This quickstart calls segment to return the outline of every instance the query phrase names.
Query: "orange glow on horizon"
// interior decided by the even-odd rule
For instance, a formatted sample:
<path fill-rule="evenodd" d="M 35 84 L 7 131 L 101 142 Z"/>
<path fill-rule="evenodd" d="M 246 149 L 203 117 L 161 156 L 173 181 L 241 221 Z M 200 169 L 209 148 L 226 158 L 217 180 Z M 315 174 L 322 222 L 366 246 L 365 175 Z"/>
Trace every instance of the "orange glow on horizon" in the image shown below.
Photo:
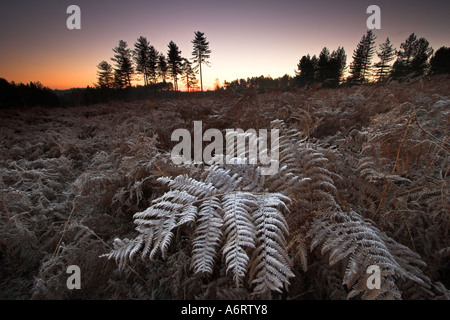
<path fill-rule="evenodd" d="M 264 76 L 281 77 L 286 74 L 292 76 L 302 55 L 318 55 L 325 45 L 331 52 L 341 46 L 345 49 L 348 65 L 351 61 L 353 51 L 366 30 L 366 4 L 356 0 L 344 6 L 333 2 L 321 2 L 307 3 L 296 1 L 239 1 L 215 2 L 200 0 L 203 10 L 199 10 L 185 1 L 177 0 L 155 4 L 147 1 L 125 2 L 113 0 L 107 2 L 78 0 L 81 10 L 82 20 L 81 30 L 68 30 L 66 26 L 66 1 L 24 2 L 9 2 L 6 9 L 1 11 L 0 28 L 7 31 L 2 35 L 2 48 L 0 52 L 0 77 L 18 83 L 39 82 L 52 89 L 86 88 L 97 83 L 97 65 L 103 60 L 112 64 L 113 49 L 121 39 L 126 41 L 131 50 L 138 36 L 145 36 L 159 52 L 167 54 L 167 44 L 172 40 L 177 44 L 183 57 L 191 58 L 193 33 L 198 30 L 204 32 L 211 49 L 210 67 L 203 67 L 203 90 L 214 90 L 218 77 L 220 87 L 226 81 L 230 82 L 237 79 Z M 379 1 L 383 13 L 382 30 L 375 30 L 377 48 L 388 36 L 396 49 L 413 32 L 429 41 L 435 51 L 442 46 L 448 46 L 448 31 L 450 26 L 445 5 L 436 2 L 432 5 L 416 1 L 410 1 L 408 13 L 399 3 Z M 185 84 L 179 79 L 179 89 L 186 90 Z M 169 18 L 176 22 L 168 24 Z M 186 10 L 173 10 L 181 7 Z"/>

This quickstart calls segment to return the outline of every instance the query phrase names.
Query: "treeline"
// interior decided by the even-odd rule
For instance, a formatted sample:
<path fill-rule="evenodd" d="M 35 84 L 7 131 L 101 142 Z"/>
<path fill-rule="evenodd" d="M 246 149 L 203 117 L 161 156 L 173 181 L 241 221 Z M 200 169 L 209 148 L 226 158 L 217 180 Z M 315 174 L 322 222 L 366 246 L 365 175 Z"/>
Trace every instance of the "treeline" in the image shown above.
<path fill-rule="evenodd" d="M 341 85 L 356 85 L 365 83 L 385 81 L 389 79 L 402 81 L 414 77 L 425 75 L 434 75 L 446 73 L 450 73 L 450 49 L 442 46 L 433 56 L 434 50 L 425 38 L 419 38 L 413 33 L 401 44 L 399 51 L 393 46 L 388 38 L 376 48 L 376 37 L 372 30 L 368 30 L 362 38 L 353 52 L 352 61 L 347 68 L 346 63 L 346 55 L 344 49 L 340 47 L 331 53 L 325 46 L 318 57 L 307 55 L 302 57 L 298 63 L 294 83 L 298 87 L 308 87 L 315 83 L 321 84 L 322 87 L 337 87 Z M 379 58 L 377 63 L 372 62 L 375 55 Z"/>
<path fill-rule="evenodd" d="M 258 77 L 253 77 L 245 79 L 237 79 L 233 81 L 229 82 L 225 81 L 223 87 L 216 86 L 215 91 L 229 91 L 235 93 L 241 94 L 247 89 L 251 89 L 258 93 L 262 93 L 283 92 L 291 91 L 295 86 L 293 77 L 288 75 L 284 75 L 283 77 L 277 78 L 266 77 L 262 76 Z"/>
<path fill-rule="evenodd" d="M 162 98 L 178 97 L 203 92 L 202 73 L 202 65 L 208 65 L 211 51 L 204 33 L 197 31 L 192 42 L 193 48 L 191 60 L 182 56 L 178 47 L 173 41 L 169 41 L 167 54 L 160 52 L 143 36 L 139 37 L 131 50 L 125 41 L 120 40 L 118 46 L 113 48 L 114 55 L 111 59 L 113 65 L 104 60 L 97 65 L 98 82 L 92 87 L 59 91 L 46 88 L 38 82 L 26 84 L 10 82 L 0 78 L 0 107 L 30 106 L 77 106 L 108 102 L 114 100 L 139 100 L 151 97 Z M 333 88 L 393 80 L 404 81 L 411 78 L 426 75 L 450 74 L 450 48 L 442 47 L 435 52 L 425 38 L 419 38 L 413 33 L 401 44 L 399 49 L 395 49 L 388 38 L 376 48 L 376 36 L 370 29 L 362 38 L 353 52 L 351 64 L 347 65 L 347 57 L 343 46 L 331 51 L 327 47 L 323 48 L 318 56 L 308 54 L 300 59 L 294 77 L 287 75 L 275 79 L 263 76 L 224 82 L 223 87 L 216 83 L 215 92 L 228 92 L 241 93 L 248 89 L 254 89 L 257 93 L 284 92 L 300 88 Z M 179 79 L 186 84 L 187 92 L 179 92 Z M 143 80 L 144 85 L 132 86 L 133 80 Z M 200 87 L 198 86 L 197 73 L 200 77 Z M 372 63 L 376 54 L 378 62 Z"/>
<path fill-rule="evenodd" d="M 77 88 L 58 92 L 59 99 L 62 105 L 67 106 L 81 106 L 102 103 L 107 103 L 111 101 L 130 101 L 147 99 L 151 96 L 158 97 L 170 97 L 172 93 L 171 89 L 172 85 L 170 82 L 165 84 L 161 83 L 147 87 L 140 86 L 136 87 L 116 88 L 98 87 L 99 86 L 92 87 L 88 86 L 87 88 Z"/>
<path fill-rule="evenodd" d="M 274 79 L 262 76 L 225 82 L 223 88 L 216 87 L 217 90 L 231 91 L 237 93 L 241 93 L 248 89 L 254 89 L 257 93 L 290 91 L 296 88 L 333 88 L 393 80 L 402 81 L 423 75 L 429 75 L 450 74 L 450 48 L 442 47 L 435 52 L 425 38 L 419 38 L 413 33 L 401 44 L 399 50 L 395 49 L 388 38 L 380 44 L 377 51 L 375 42 L 376 36 L 370 29 L 362 38 L 353 53 L 351 62 L 347 67 L 347 57 L 343 47 L 339 47 L 331 52 L 327 47 L 323 48 L 318 56 L 307 54 L 300 59 L 294 77 L 287 75 Z M 378 62 L 372 63 L 376 54 Z"/>
<path fill-rule="evenodd" d="M 42 106 L 56 107 L 60 105 L 60 102 L 56 94 L 50 89 L 44 86 L 39 82 L 31 82 L 27 84 L 20 83 L 8 82 L 6 79 L 0 78 L 0 108 L 21 106 L 25 107 Z"/>

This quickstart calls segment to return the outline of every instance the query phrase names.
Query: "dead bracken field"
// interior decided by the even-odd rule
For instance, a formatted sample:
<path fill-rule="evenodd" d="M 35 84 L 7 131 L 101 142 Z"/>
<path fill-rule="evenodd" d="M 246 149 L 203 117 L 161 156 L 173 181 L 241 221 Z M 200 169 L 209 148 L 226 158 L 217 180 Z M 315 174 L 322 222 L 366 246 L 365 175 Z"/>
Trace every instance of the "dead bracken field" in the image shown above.
<path fill-rule="evenodd" d="M 450 78 L 446 76 L 347 88 L 264 94 L 247 91 L 242 95 L 222 93 L 214 97 L 142 101 L 72 108 L 5 109 L 0 112 L 0 299 L 234 299 L 264 298 L 279 299 L 448 299 L 450 283 L 449 264 L 450 184 Z M 170 158 L 172 132 L 178 128 L 192 129 L 194 121 L 203 121 L 203 129 L 280 129 L 280 172 L 273 177 L 262 179 L 254 165 L 204 167 L 173 164 Z M 81 271 L 81 290 L 69 290 L 66 285 L 68 265 L 78 265 Z M 369 265 L 381 267 L 381 288 L 367 287 Z"/>

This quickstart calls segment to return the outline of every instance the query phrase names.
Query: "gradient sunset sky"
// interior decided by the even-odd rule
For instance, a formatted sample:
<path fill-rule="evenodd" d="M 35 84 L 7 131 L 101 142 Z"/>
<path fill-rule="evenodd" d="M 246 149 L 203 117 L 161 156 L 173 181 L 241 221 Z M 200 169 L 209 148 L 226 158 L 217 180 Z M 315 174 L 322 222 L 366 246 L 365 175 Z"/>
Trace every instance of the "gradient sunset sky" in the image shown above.
<path fill-rule="evenodd" d="M 138 36 L 145 36 L 158 51 L 167 54 L 167 45 L 172 40 L 179 46 L 183 57 L 191 58 L 194 31 L 204 31 L 212 51 L 209 68 L 204 69 L 204 88 L 213 88 L 216 78 L 221 82 L 261 75 L 279 77 L 285 74 L 293 75 L 300 57 L 307 54 L 319 54 L 324 45 L 331 51 L 343 45 L 350 64 L 353 51 L 367 29 L 366 22 L 369 15 L 365 13 L 368 6 L 374 4 L 381 8 L 381 30 L 375 30 L 377 46 L 389 36 L 396 49 L 414 31 L 418 37 L 426 37 L 435 51 L 442 46 L 450 46 L 450 0 L 409 1 L 351 0 L 342 1 L 302 0 L 243 0 L 237 1 L 191 0 L 154 1 L 150 0 L 110 1 L 63 0 L 11 1 L 0 0 L 0 78 L 17 82 L 39 81 L 50 88 L 61 89 L 91 85 L 96 82 L 97 64 L 104 59 L 111 63 L 112 49 L 121 40 L 125 40 L 132 49 Z M 81 30 L 68 30 L 66 26 L 68 16 L 66 8 L 73 3 L 81 8 Z"/>

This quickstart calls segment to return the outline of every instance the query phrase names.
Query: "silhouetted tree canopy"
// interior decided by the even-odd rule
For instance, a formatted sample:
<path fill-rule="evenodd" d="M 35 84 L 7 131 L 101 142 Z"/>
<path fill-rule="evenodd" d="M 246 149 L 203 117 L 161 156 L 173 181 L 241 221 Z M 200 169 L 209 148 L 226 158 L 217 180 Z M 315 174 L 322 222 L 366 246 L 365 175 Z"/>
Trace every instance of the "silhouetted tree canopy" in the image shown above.
<path fill-rule="evenodd" d="M 326 82 L 324 81 L 329 78 L 330 68 L 329 69 L 330 55 L 330 51 L 325 46 L 320 53 L 319 56 L 318 60 L 316 73 L 316 77 L 315 77 L 318 82 L 322 83 Z"/>
<path fill-rule="evenodd" d="M 198 88 L 197 83 L 199 82 L 197 81 L 195 72 L 192 67 L 192 64 L 188 59 L 184 58 L 182 64 L 182 76 L 187 88 L 188 93 L 189 92 L 196 87 Z"/>
<path fill-rule="evenodd" d="M 168 69 L 168 66 L 167 61 L 165 55 L 161 53 L 158 58 L 158 66 L 157 64 L 158 75 L 164 84 L 166 81 Z"/>
<path fill-rule="evenodd" d="M 169 49 L 168 54 L 168 64 L 170 76 L 171 76 L 174 82 L 174 90 L 178 92 L 178 85 L 177 81 L 178 75 L 182 74 L 182 62 L 183 60 L 181 56 L 181 52 L 176 44 L 172 41 L 171 40 L 168 46 Z"/>
<path fill-rule="evenodd" d="M 244 79 L 237 79 L 230 82 L 224 81 L 224 87 L 225 91 L 230 91 L 239 94 L 243 93 L 247 90 L 253 90 L 257 93 L 284 92 L 290 91 L 294 86 L 294 80 L 290 75 L 285 75 L 281 77 L 274 79 L 270 77 L 265 77 L 263 76 Z"/>
<path fill-rule="evenodd" d="M 57 95 L 50 89 L 44 86 L 39 82 L 31 82 L 27 84 L 20 83 L 16 84 L 13 82 L 8 82 L 6 79 L 0 78 L 0 108 L 11 107 L 25 107 L 42 106 L 55 107 L 60 105 Z"/>
<path fill-rule="evenodd" d="M 343 47 L 338 47 L 338 49 L 333 51 L 330 56 L 328 63 L 328 67 L 329 71 L 327 73 L 327 77 L 325 80 L 324 87 L 330 87 L 334 88 L 338 87 L 343 77 L 346 66 L 346 61 L 347 57 L 345 51 Z"/>
<path fill-rule="evenodd" d="M 113 49 L 115 55 L 111 60 L 116 63 L 114 73 L 116 86 L 120 88 L 127 87 L 131 87 L 131 83 L 132 77 L 134 70 L 132 62 L 131 49 L 129 49 L 127 43 L 121 39 L 118 46 Z"/>
<path fill-rule="evenodd" d="M 148 85 L 151 71 L 150 70 L 151 65 L 149 61 L 150 57 L 150 44 L 146 37 L 141 36 L 137 40 L 135 44 L 134 43 L 135 48 L 133 51 L 133 57 L 135 64 L 135 72 L 142 74 L 144 81 L 144 85 L 146 86 Z"/>
<path fill-rule="evenodd" d="M 448 47 L 443 46 L 437 50 L 435 54 L 430 60 L 430 74 L 432 75 L 445 74 L 450 74 L 450 48 Z"/>
<path fill-rule="evenodd" d="M 354 59 L 350 65 L 350 75 L 347 82 L 354 84 L 358 84 L 363 83 L 368 81 L 371 75 L 372 65 L 371 61 L 375 51 L 375 41 L 376 37 L 372 30 L 368 30 L 366 34 L 362 38 L 355 49 L 352 58 Z"/>
<path fill-rule="evenodd" d="M 380 45 L 379 49 L 380 49 L 379 53 L 377 50 L 377 56 L 378 56 L 380 60 L 379 62 L 375 64 L 376 72 L 376 76 L 378 81 L 382 81 L 386 79 L 389 74 L 391 67 L 390 63 L 395 57 L 395 50 L 390 42 L 390 38 L 387 38 L 385 42 L 381 44 Z"/>
<path fill-rule="evenodd" d="M 296 73 L 295 79 L 294 77 L 297 86 L 302 87 L 303 87 L 310 84 L 314 81 L 315 77 L 315 73 L 317 68 L 317 65 L 313 59 L 312 60 L 309 54 L 307 56 L 303 56 L 300 60 L 297 66 L 297 70 L 295 70 L 295 75 Z"/>
<path fill-rule="evenodd" d="M 158 75 L 158 61 L 159 53 L 155 48 L 154 46 L 150 45 L 148 55 L 148 66 L 147 64 L 148 76 L 149 81 L 152 85 L 157 83 Z"/>
<path fill-rule="evenodd" d="M 400 46 L 401 50 L 397 51 L 397 59 L 393 65 L 391 75 L 395 78 L 401 78 L 409 75 L 414 76 L 424 75 L 429 67 L 429 59 L 433 53 L 433 49 L 429 46 L 429 42 L 424 38 L 417 39 L 416 35 L 413 32 Z"/>
<path fill-rule="evenodd" d="M 323 87 L 328 87 L 330 88 L 339 86 L 343 76 L 346 66 L 346 56 L 344 48 L 340 47 L 331 53 L 325 46 L 321 52 L 318 59 L 315 55 L 311 58 L 309 54 L 307 56 L 303 56 L 298 64 L 298 71 L 295 71 L 296 75 L 294 79 L 296 85 L 300 87 L 310 86 L 314 82 L 322 83 Z"/>
<path fill-rule="evenodd" d="M 113 69 L 111 65 L 107 62 L 106 61 L 102 61 L 97 65 L 98 71 L 97 70 L 98 80 L 98 86 L 102 88 L 111 88 L 114 86 Z"/>

